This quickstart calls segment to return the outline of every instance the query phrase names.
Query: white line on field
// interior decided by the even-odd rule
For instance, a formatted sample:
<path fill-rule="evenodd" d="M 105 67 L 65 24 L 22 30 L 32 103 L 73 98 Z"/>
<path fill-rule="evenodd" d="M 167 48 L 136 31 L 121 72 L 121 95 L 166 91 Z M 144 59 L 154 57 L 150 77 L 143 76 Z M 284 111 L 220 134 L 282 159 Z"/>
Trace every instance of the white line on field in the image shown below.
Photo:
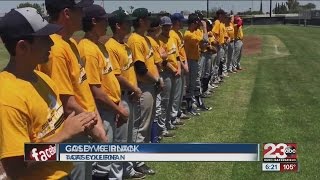
<path fill-rule="evenodd" d="M 0 180 L 5 180 L 7 177 L 5 173 L 2 173 L 0 176 Z"/>
<path fill-rule="evenodd" d="M 275 50 L 275 54 L 279 55 L 280 53 L 278 49 L 278 46 L 276 45 L 274 45 Z"/>
<path fill-rule="evenodd" d="M 243 30 L 247 29 L 251 27 L 251 25 L 244 27 Z"/>

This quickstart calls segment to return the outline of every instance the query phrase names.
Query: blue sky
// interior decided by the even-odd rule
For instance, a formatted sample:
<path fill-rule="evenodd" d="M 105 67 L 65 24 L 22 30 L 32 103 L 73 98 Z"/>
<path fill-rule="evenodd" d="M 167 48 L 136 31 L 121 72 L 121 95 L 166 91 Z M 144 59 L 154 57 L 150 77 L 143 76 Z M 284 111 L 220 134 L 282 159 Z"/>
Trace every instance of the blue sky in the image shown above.
<path fill-rule="evenodd" d="M 107 12 L 111 12 L 115 10 L 120 6 L 125 10 L 130 11 L 129 7 L 133 6 L 136 8 L 141 7 L 145 7 L 154 12 L 159 12 L 160 10 L 164 10 L 171 13 L 178 12 L 182 10 L 187 10 L 191 11 L 198 10 L 206 10 L 206 0 L 201 0 L 193 1 L 189 0 L 185 1 L 179 0 L 181 1 L 172 1 L 168 0 L 156 1 L 145 1 L 139 0 L 123 1 L 125 0 L 118 1 L 114 1 L 104 0 L 104 6 Z M 223 0 L 225 1 L 219 0 L 211 0 L 209 3 L 209 7 L 211 8 L 215 7 L 224 9 L 228 11 L 232 10 L 235 12 L 243 11 L 247 10 L 252 7 L 253 10 L 259 10 L 260 6 L 260 0 Z M 35 1 L 13 1 L 15 0 L 8 1 L 0 0 L 0 13 L 4 13 L 9 11 L 11 9 L 16 7 L 19 3 L 23 2 L 40 3 L 40 4 L 45 2 L 41 0 Z M 320 1 L 315 0 L 311 1 L 305 0 L 299 0 L 300 4 L 305 4 L 311 2 L 317 5 L 317 9 L 320 9 Z M 269 0 L 263 0 L 263 11 L 268 13 L 269 9 Z M 285 1 L 278 0 L 273 0 L 273 5 L 274 7 L 276 2 L 287 2 Z M 96 0 L 95 3 L 101 5 L 102 5 L 102 0 Z"/>

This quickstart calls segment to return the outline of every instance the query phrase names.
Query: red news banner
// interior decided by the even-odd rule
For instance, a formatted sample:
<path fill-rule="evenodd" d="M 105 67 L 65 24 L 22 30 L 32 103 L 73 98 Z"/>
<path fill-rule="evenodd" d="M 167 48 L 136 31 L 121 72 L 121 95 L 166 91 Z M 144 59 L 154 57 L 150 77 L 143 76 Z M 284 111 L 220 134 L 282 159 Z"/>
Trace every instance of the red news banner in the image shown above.
<path fill-rule="evenodd" d="M 297 154 L 297 144 L 295 143 L 264 143 L 263 146 L 263 158 L 262 169 L 263 171 L 276 172 L 298 172 L 299 168 L 298 169 Z"/>

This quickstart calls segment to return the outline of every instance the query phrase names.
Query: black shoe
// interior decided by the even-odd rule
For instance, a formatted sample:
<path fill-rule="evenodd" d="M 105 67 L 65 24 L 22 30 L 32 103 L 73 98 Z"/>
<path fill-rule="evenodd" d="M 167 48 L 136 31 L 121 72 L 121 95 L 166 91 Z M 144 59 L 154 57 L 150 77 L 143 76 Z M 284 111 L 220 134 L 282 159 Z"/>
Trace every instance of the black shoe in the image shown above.
<path fill-rule="evenodd" d="M 178 128 L 179 127 L 173 125 L 167 128 L 169 130 L 177 130 Z"/>
<path fill-rule="evenodd" d="M 179 125 L 184 125 L 185 123 L 181 121 L 178 121 L 171 123 L 176 126 Z"/>
<path fill-rule="evenodd" d="M 149 175 L 154 175 L 155 173 L 156 172 L 145 164 L 142 165 L 142 166 L 134 168 L 135 170 L 136 171 L 137 171 L 144 174 Z"/>
<path fill-rule="evenodd" d="M 200 116 L 200 113 L 195 111 L 195 110 L 192 109 L 191 111 L 188 111 L 189 114 L 193 116 Z"/>
<path fill-rule="evenodd" d="M 147 176 L 146 175 L 140 172 L 138 172 L 136 171 L 134 175 L 130 176 L 125 176 L 124 179 L 143 179 Z"/>
<path fill-rule="evenodd" d="M 199 107 L 198 106 L 199 110 L 204 111 L 208 111 L 212 110 L 212 107 L 207 107 L 203 105 Z"/>
<path fill-rule="evenodd" d="M 104 180 L 109 179 L 108 176 L 109 175 L 104 176 L 100 176 L 92 175 L 92 180 Z"/>

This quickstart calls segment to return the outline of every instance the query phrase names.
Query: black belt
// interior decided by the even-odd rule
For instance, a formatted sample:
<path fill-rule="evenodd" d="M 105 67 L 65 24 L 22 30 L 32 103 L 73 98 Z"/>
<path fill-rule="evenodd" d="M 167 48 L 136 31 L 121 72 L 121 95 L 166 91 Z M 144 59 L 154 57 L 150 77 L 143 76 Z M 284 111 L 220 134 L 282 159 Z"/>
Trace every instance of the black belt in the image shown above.
<path fill-rule="evenodd" d="M 231 43 L 235 41 L 233 40 L 230 41 Z"/>
<path fill-rule="evenodd" d="M 134 92 L 132 91 L 121 91 L 121 95 L 126 95 L 124 94 L 129 95 L 130 95 Z"/>

